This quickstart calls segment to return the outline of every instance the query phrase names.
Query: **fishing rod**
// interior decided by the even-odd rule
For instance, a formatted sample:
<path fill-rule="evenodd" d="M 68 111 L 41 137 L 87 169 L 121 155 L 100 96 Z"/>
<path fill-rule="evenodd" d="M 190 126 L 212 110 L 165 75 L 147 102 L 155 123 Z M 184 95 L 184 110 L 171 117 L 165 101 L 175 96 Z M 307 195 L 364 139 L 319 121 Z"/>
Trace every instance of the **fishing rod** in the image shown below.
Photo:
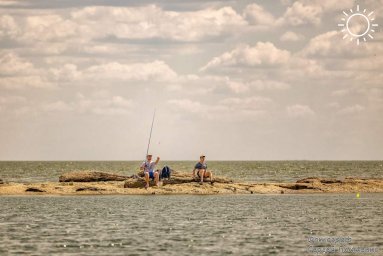
<path fill-rule="evenodd" d="M 156 110 L 155 108 L 154 112 L 151 126 L 149 139 L 147 149 L 145 158 L 146 158 L 149 152 L 149 150 L 151 139 L 153 127 L 155 118 Z"/>

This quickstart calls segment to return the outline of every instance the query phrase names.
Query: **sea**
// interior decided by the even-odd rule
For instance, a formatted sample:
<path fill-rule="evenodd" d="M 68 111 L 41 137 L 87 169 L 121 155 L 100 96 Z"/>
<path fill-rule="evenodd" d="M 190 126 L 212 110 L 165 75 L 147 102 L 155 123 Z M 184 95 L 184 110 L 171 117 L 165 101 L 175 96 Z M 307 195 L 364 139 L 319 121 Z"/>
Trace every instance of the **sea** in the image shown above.
<path fill-rule="evenodd" d="M 0 255 L 383 255 L 383 193 L 362 194 L 349 194 L 249 195 L 140 195 L 58 196 L 0 196 Z M 350 177 L 383 178 L 383 161 L 257 161 L 245 162 L 221 161 L 210 161 L 207 166 L 217 175 L 230 177 L 237 181 L 252 182 L 294 181 L 301 178 L 313 176 L 339 178 Z M 61 173 L 77 170 L 91 170 L 106 171 L 128 175 L 137 172 L 139 162 L 92 161 L 88 162 L 64 161 L 66 162 L 0 162 L 0 179 L 9 182 L 24 182 L 57 181 Z M 168 162 L 161 163 L 179 171 L 191 172 L 195 163 L 190 161 Z"/>

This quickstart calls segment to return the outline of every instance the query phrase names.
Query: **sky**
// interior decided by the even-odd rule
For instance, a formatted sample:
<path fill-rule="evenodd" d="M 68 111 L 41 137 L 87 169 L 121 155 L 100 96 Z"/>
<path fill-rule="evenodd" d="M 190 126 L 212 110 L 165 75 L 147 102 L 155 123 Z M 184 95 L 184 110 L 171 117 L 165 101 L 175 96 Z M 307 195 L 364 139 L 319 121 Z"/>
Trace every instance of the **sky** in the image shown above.
<path fill-rule="evenodd" d="M 156 108 L 150 153 L 168 160 L 195 160 L 203 153 L 211 160 L 383 160 L 383 32 L 383 0 L 318 0 L 210 1 L 206 0 L 174 1 L 139 1 L 95 0 L 73 1 L 36 0 L 32 1 L 0 1 L 0 160 L 141 160 L 145 155 L 153 113 Z M 349 31 L 357 35 L 367 30 L 369 35 L 359 44 L 337 24 L 345 24 L 345 19 L 356 12 L 358 4 L 370 21 L 370 28 L 360 14 L 349 21 Z"/>

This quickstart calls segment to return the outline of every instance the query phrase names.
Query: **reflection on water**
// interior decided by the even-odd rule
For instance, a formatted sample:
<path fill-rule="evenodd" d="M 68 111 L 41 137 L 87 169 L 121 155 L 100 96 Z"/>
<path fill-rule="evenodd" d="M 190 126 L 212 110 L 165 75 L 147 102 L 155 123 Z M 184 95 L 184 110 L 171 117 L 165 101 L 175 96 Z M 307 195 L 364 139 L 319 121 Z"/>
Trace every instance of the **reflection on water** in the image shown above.
<path fill-rule="evenodd" d="M 49 255 L 56 254 L 101 255 L 146 255 L 150 254 L 177 255 L 203 254 L 216 255 L 268 255 L 272 254 L 289 255 L 304 255 L 309 245 L 307 240 L 309 236 L 351 236 L 353 246 L 374 247 L 383 247 L 382 235 L 383 225 L 382 216 L 383 194 L 363 194 L 359 200 L 353 195 L 247 195 L 221 196 L 84 196 L 62 197 L 49 196 L 33 197 L 0 197 L 0 253 Z"/>
<path fill-rule="evenodd" d="M 319 176 L 335 178 L 342 178 L 352 176 L 371 178 L 378 177 L 383 177 L 383 161 L 218 161 L 209 161 L 208 166 L 218 175 L 222 175 L 243 181 L 295 181 L 301 178 L 312 176 Z M 0 162 L 0 178 L 9 181 L 25 182 L 34 181 L 57 181 L 59 176 L 63 173 L 75 170 L 89 170 L 106 171 L 118 173 L 125 175 L 130 175 L 138 172 L 139 162 L 135 161 L 92 161 L 88 162 L 84 161 L 65 161 L 63 162 Z M 168 165 L 176 170 L 191 173 L 195 163 L 191 161 L 162 161 L 158 166 Z"/>

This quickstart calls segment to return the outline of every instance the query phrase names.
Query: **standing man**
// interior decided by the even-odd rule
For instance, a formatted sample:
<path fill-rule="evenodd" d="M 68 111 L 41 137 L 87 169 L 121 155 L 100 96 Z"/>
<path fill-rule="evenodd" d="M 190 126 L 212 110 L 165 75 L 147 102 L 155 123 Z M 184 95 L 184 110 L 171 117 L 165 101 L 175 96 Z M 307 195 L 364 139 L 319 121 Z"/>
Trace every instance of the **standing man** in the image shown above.
<path fill-rule="evenodd" d="M 196 172 L 197 170 L 197 175 L 200 179 L 200 183 L 202 186 L 203 182 L 203 179 L 206 178 L 210 177 L 210 181 L 212 185 L 213 183 L 213 176 L 212 172 L 207 170 L 207 165 L 205 161 L 205 155 L 201 155 L 200 158 L 199 162 L 196 164 L 194 169 L 193 170 L 193 177 L 196 178 Z"/>
<path fill-rule="evenodd" d="M 144 171 L 144 172 L 146 184 L 145 186 L 146 190 L 149 186 L 149 180 L 151 179 L 153 180 L 154 178 L 156 186 L 158 186 L 159 178 L 159 174 L 157 171 L 153 171 L 160 160 L 160 156 L 159 158 L 158 156 L 155 162 L 150 161 L 152 160 L 152 155 L 147 155 L 146 159 L 142 164 L 139 169 Z"/>

